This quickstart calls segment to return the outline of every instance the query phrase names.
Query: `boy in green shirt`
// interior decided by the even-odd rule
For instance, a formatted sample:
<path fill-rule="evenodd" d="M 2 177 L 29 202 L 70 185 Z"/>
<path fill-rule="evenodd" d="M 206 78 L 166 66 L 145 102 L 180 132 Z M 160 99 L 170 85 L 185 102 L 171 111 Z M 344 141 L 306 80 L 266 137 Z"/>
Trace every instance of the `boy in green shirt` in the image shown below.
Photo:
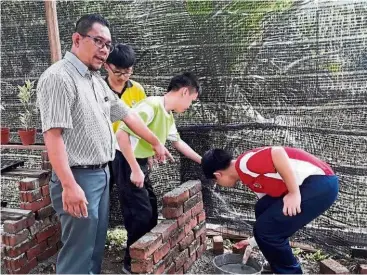
<path fill-rule="evenodd" d="M 157 223 L 158 218 L 157 203 L 157 199 L 148 176 L 148 158 L 152 157 L 155 153 L 150 144 L 147 143 L 134 134 L 126 125 L 122 124 L 117 133 L 117 140 L 121 152 L 115 152 L 121 154 L 119 163 L 116 163 L 121 175 L 116 180 L 118 188 L 121 207 L 123 214 L 126 229 L 128 234 L 127 245 L 124 262 L 124 272 L 130 272 L 131 260 L 129 252 L 129 247 L 141 237 L 152 229 Z M 197 78 L 192 73 L 183 73 L 172 78 L 164 96 L 155 96 L 149 97 L 137 104 L 134 109 L 153 133 L 156 134 L 161 143 L 165 144 L 166 140 L 171 141 L 176 149 L 190 159 L 200 164 L 202 158 L 191 147 L 181 140 L 177 131 L 172 111 L 181 113 L 188 109 L 192 103 L 199 96 L 200 88 Z"/>

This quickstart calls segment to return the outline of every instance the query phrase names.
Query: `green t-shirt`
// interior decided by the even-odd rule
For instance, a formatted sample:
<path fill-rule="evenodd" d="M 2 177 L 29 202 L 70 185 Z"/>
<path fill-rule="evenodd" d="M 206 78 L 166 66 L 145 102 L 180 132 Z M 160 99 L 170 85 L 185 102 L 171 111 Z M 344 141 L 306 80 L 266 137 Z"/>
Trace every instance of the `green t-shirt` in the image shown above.
<path fill-rule="evenodd" d="M 166 140 L 175 141 L 181 140 L 177 130 L 172 112 L 167 112 L 164 107 L 163 101 L 164 101 L 163 97 L 157 96 L 153 96 L 145 99 L 141 101 L 133 107 L 133 111 L 137 113 L 148 127 L 158 138 L 162 144 L 166 144 Z M 155 153 L 151 145 L 144 140 L 137 136 L 122 122 L 119 129 L 126 131 L 130 136 L 130 141 L 134 151 L 135 158 L 146 158 L 155 155 Z"/>

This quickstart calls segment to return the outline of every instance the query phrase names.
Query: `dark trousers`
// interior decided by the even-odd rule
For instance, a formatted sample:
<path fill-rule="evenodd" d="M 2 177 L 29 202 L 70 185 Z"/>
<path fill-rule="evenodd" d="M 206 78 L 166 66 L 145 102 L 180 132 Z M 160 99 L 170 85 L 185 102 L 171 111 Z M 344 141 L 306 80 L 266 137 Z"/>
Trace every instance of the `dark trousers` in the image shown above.
<path fill-rule="evenodd" d="M 274 273 L 279 274 L 301 274 L 302 270 L 299 263 L 293 254 L 289 243 L 289 239 L 293 234 L 327 210 L 334 202 L 337 198 L 338 190 L 338 176 L 328 176 L 316 175 L 306 178 L 300 187 L 301 197 L 301 213 L 291 217 L 283 215 L 283 198 L 275 198 L 268 196 L 262 198 L 256 203 L 255 210 L 256 222 L 254 226 L 254 236 L 260 249 L 270 265 Z"/>
<path fill-rule="evenodd" d="M 144 188 L 137 188 L 130 180 L 131 170 L 128 163 L 120 151 L 116 151 L 116 156 L 112 164 L 112 168 L 114 180 L 118 188 L 119 198 L 125 225 L 127 232 L 127 245 L 124 262 L 124 266 L 130 268 L 131 260 L 129 249 L 131 245 L 157 225 L 158 218 L 157 199 L 150 181 L 149 176 L 148 159 L 137 159 L 140 166 L 145 175 Z"/>

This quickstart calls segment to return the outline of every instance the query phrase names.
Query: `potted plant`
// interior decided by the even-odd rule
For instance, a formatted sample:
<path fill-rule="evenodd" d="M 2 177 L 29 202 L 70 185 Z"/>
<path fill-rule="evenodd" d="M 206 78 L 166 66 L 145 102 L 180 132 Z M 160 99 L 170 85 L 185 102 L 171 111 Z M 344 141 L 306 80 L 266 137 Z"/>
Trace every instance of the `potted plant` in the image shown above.
<path fill-rule="evenodd" d="M 10 128 L 1 126 L 1 144 L 8 144 L 9 142 L 10 132 Z M 1 103 L 0 108 L 1 106 L 1 111 L 5 110 L 4 106 Z"/>
<path fill-rule="evenodd" d="M 18 130 L 18 133 L 20 137 L 21 141 L 23 145 L 30 145 L 35 143 L 36 130 L 33 126 L 33 119 L 32 121 L 33 116 L 37 111 L 35 103 L 32 98 L 35 94 L 35 90 L 34 85 L 35 81 L 26 80 L 24 86 L 18 86 L 19 92 L 18 97 L 23 107 L 23 112 L 19 113 L 20 117 L 20 121 L 22 129 Z"/>

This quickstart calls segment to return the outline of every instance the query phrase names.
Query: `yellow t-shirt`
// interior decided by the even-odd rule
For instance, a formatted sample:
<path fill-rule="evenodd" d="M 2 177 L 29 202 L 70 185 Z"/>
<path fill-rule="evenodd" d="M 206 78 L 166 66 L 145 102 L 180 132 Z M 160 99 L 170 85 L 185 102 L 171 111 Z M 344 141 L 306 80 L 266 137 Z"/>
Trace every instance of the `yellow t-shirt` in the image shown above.
<path fill-rule="evenodd" d="M 142 100 L 146 98 L 146 95 L 143 87 L 137 82 L 132 80 L 128 80 L 125 90 L 122 95 L 117 95 L 130 107 L 132 107 Z M 112 125 L 114 133 L 116 133 L 118 129 L 121 122 L 122 121 L 117 121 L 112 124 Z"/>

